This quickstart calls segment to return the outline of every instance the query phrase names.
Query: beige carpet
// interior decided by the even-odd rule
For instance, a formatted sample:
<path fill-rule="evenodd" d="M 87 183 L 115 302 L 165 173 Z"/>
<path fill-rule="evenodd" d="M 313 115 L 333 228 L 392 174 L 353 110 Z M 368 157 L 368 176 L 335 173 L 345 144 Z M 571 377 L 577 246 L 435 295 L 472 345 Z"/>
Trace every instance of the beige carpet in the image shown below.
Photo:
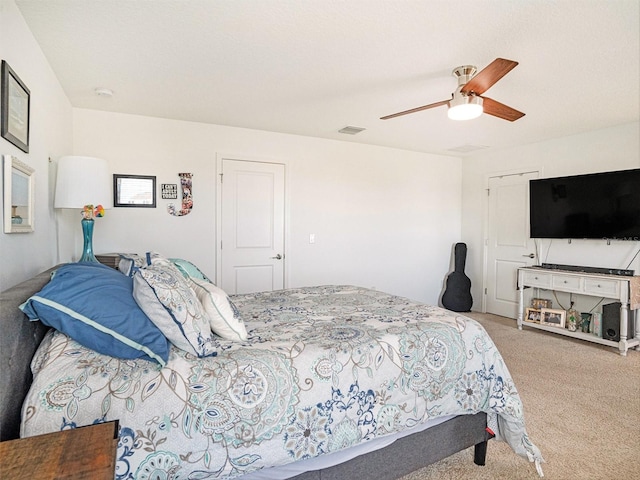
<path fill-rule="evenodd" d="M 487 314 L 471 313 L 471 317 L 480 321 L 493 339 L 504 358 L 522 398 L 527 429 L 532 442 L 539 447 L 546 461 L 542 466 L 547 479 L 572 480 L 625 479 L 640 478 L 640 352 L 632 350 L 623 358 L 616 349 L 532 329 L 518 330 L 514 320 Z M 489 441 L 486 467 L 478 467 L 473 462 L 473 447 L 437 463 L 406 476 L 401 480 L 494 479 L 538 479 L 534 465 L 515 455 L 504 442 Z"/>

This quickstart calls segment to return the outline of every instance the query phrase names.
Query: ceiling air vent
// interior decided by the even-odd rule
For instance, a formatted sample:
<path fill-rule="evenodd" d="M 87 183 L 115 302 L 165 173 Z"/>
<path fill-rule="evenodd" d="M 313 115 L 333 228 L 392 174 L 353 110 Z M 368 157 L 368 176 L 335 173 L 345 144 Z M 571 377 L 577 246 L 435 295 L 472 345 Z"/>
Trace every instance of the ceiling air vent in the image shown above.
<path fill-rule="evenodd" d="M 464 145 L 448 149 L 448 151 L 450 151 L 460 153 L 468 153 L 470 152 L 484 149 L 489 148 L 489 146 L 481 145 L 475 145 L 467 144 L 465 145 Z"/>
<path fill-rule="evenodd" d="M 365 128 L 352 126 L 347 126 L 339 130 L 339 134 L 340 133 L 351 135 L 354 135 L 366 130 Z"/>

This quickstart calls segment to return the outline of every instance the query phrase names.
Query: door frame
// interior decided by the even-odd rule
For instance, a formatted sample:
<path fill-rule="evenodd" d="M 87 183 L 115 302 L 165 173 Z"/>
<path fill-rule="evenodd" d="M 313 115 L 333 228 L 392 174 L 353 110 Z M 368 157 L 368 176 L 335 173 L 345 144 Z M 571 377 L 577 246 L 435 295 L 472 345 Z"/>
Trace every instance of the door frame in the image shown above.
<path fill-rule="evenodd" d="M 279 164 L 284 166 L 284 243 L 283 250 L 284 262 L 283 283 L 284 288 L 289 288 L 289 278 L 291 259 L 289 255 L 290 231 L 290 187 L 289 189 L 290 162 L 285 159 L 275 159 L 243 154 L 233 154 L 216 152 L 216 169 L 215 173 L 216 181 L 215 235 L 215 251 L 216 271 L 215 283 L 219 284 L 222 277 L 222 247 L 221 243 L 222 235 L 222 179 L 221 175 L 222 171 L 223 160 L 228 160 L 241 161 L 253 163 L 258 163 Z"/>
<path fill-rule="evenodd" d="M 489 219 L 489 183 L 491 178 L 515 175 L 522 175 L 530 173 L 538 173 L 538 178 L 542 178 L 543 170 L 541 166 L 533 166 L 529 167 L 521 167 L 513 169 L 493 172 L 484 173 L 483 188 L 484 193 L 483 198 L 483 223 L 482 234 L 483 252 L 482 295 L 481 309 L 482 313 L 487 313 L 488 266 L 488 260 L 489 240 L 488 235 L 490 230 Z M 536 242 L 536 251 L 538 246 Z M 536 256 L 540 252 L 536 252 Z"/>

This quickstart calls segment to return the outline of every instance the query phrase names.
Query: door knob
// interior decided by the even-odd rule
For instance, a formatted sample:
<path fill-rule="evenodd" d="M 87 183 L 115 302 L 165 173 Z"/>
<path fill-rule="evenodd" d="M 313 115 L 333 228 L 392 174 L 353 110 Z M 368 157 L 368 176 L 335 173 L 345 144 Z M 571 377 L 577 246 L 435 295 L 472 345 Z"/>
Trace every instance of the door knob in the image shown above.
<path fill-rule="evenodd" d="M 527 255 L 521 255 L 524 257 L 533 258 L 531 259 L 535 258 L 535 254 L 533 253 L 531 253 Z"/>
<path fill-rule="evenodd" d="M 274 257 L 270 257 L 271 259 L 275 259 L 280 260 L 284 257 L 280 254 L 278 254 Z"/>

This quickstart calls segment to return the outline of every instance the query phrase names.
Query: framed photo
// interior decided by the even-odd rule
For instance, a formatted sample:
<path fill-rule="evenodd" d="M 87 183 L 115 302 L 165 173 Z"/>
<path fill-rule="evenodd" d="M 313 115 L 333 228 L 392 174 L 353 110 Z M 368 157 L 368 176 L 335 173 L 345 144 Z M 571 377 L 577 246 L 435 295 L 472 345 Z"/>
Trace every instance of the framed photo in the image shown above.
<path fill-rule="evenodd" d="M 556 309 L 552 309 L 542 308 L 541 313 L 540 323 L 544 325 L 554 326 L 562 328 L 566 327 L 565 326 L 566 314 L 566 310 Z"/>
<path fill-rule="evenodd" d="M 29 131 L 30 91 L 11 68 L 6 61 L 2 60 L 1 69 L 1 136 L 16 146 L 26 153 L 29 153 Z"/>
<path fill-rule="evenodd" d="M 128 175 L 113 174 L 113 181 L 114 207 L 131 207 L 156 208 L 156 176 Z"/>
<path fill-rule="evenodd" d="M 178 195 L 177 184 L 161 184 L 161 198 L 164 199 L 177 199 Z"/>
<path fill-rule="evenodd" d="M 4 199 L 4 233 L 28 233 L 34 231 L 34 169 L 11 155 L 4 155 L 3 179 Z"/>
<path fill-rule="evenodd" d="M 539 323 L 540 323 L 541 315 L 541 311 L 540 309 L 532 308 L 527 308 L 524 320 L 528 322 Z"/>
<path fill-rule="evenodd" d="M 537 298 L 533 298 L 531 302 L 531 306 L 535 309 L 550 308 L 552 308 L 552 301 L 547 299 Z"/>

